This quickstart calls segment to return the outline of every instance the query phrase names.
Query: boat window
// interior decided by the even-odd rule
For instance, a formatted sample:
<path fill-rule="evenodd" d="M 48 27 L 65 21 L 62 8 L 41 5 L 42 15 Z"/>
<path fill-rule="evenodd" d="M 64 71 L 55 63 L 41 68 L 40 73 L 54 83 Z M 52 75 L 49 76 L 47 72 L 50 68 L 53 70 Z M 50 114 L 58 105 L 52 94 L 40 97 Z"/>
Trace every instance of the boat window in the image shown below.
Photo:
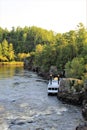
<path fill-rule="evenodd" d="M 48 90 L 58 90 L 58 88 L 48 88 Z"/>
<path fill-rule="evenodd" d="M 51 88 L 48 89 L 51 90 Z"/>

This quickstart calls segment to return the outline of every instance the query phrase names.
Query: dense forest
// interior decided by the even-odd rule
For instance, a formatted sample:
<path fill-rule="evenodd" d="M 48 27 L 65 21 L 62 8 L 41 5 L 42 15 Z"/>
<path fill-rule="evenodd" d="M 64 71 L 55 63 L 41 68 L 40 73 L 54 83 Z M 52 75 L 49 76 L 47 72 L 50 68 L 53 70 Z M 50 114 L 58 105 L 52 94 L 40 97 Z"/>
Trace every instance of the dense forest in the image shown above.
<path fill-rule="evenodd" d="M 22 61 L 26 58 L 31 61 L 32 59 L 32 64 L 35 66 L 39 67 L 45 71 L 48 71 L 50 66 L 57 66 L 58 69 L 65 69 L 66 71 L 67 77 L 73 77 L 81 79 L 87 79 L 87 30 L 82 23 L 79 23 L 77 26 L 76 30 L 70 30 L 69 32 L 63 33 L 56 33 L 51 30 L 51 31 L 46 30 L 38 27 L 33 26 L 31 27 L 27 27 L 27 26 L 23 28 L 19 27 L 15 28 L 13 27 L 11 31 L 9 31 L 0 27 L 0 62 L 6 61 L 4 62 L 11 61 Z"/>

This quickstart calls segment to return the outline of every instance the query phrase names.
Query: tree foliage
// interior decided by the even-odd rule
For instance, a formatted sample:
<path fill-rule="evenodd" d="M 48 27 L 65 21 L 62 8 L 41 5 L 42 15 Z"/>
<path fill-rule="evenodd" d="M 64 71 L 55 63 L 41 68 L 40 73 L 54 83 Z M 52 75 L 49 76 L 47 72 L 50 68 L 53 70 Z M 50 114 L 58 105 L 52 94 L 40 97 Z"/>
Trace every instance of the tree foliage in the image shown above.
<path fill-rule="evenodd" d="M 5 41 L 4 39 L 2 43 L 0 43 L 0 61 L 13 61 L 15 57 L 14 51 L 13 48 L 13 44 L 12 43 L 8 44 L 8 42 L 5 38 Z"/>
<path fill-rule="evenodd" d="M 70 61 L 66 63 L 65 67 L 66 69 L 67 77 L 77 78 L 81 78 L 82 75 L 83 77 L 85 67 L 84 69 L 84 59 L 82 58 L 74 58 L 70 63 Z"/>
<path fill-rule="evenodd" d="M 57 66 L 58 69 L 64 69 L 69 70 L 67 73 L 68 76 L 73 77 L 73 76 L 76 77 L 80 78 L 87 73 L 87 70 L 85 69 L 84 69 L 87 64 L 87 30 L 82 23 L 78 24 L 78 25 L 76 30 L 71 30 L 68 32 L 62 34 L 60 33 L 55 33 L 52 31 L 50 31 L 37 27 L 34 26 L 30 27 L 25 26 L 24 28 L 19 27 L 15 28 L 13 26 L 11 31 L 10 32 L 9 30 L 0 28 L 0 61 L 7 61 L 18 60 L 22 60 L 29 56 L 29 60 L 33 62 L 31 63 L 35 66 L 39 67 L 44 70 L 47 71 L 49 70 L 50 66 Z M 81 59 L 83 59 L 84 63 L 83 65 L 83 63 Z M 77 73 L 77 67 L 79 71 Z"/>

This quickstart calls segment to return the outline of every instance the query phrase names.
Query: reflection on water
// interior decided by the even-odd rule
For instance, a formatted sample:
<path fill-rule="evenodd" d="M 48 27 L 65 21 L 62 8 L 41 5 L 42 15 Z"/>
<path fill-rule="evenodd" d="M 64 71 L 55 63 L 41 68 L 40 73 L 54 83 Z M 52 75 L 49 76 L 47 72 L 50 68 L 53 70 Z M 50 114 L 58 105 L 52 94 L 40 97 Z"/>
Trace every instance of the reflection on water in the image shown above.
<path fill-rule="evenodd" d="M 23 67 L 15 66 L 0 66 L 0 79 L 4 78 L 8 78 L 12 77 L 16 74 L 17 74 L 23 70 Z"/>

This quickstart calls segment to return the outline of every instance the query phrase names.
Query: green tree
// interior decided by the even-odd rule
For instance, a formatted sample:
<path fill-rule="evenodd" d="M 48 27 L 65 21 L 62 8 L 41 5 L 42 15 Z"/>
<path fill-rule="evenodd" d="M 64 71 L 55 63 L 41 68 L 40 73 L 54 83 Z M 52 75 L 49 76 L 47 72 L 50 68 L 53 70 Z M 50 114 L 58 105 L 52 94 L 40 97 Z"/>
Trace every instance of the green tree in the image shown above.
<path fill-rule="evenodd" d="M 2 42 L 3 38 L 3 34 L 4 30 L 0 27 L 0 42 Z"/>
<path fill-rule="evenodd" d="M 84 54 L 85 48 L 86 46 L 87 48 L 87 30 L 81 22 L 78 26 L 78 28 L 76 36 L 76 42 L 78 49 L 78 55 L 80 55 Z"/>
<path fill-rule="evenodd" d="M 3 58 L 2 51 L 2 46 L 0 42 L 0 60 L 1 62 Z"/>
<path fill-rule="evenodd" d="M 66 76 L 69 77 L 76 78 L 80 78 L 81 79 L 83 75 L 85 69 L 84 60 L 83 58 L 74 58 L 70 63 L 70 61 L 66 63 L 65 68 L 66 72 Z"/>
<path fill-rule="evenodd" d="M 39 67 L 41 66 L 43 58 L 42 57 L 43 45 L 39 44 L 37 46 L 36 44 L 35 55 L 35 65 Z"/>
<path fill-rule="evenodd" d="M 0 42 L 0 56 L 2 56 L 2 46 Z"/>

